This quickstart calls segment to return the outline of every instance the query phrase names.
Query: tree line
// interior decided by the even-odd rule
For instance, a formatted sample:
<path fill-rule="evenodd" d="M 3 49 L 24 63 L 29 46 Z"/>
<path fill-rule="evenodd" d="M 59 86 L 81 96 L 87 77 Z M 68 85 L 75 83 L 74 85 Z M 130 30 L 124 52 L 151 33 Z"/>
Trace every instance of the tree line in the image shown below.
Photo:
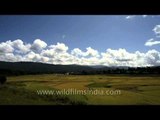
<path fill-rule="evenodd" d="M 156 66 L 158 67 L 137 67 L 133 68 L 131 67 L 125 68 L 121 68 L 115 67 L 117 68 L 113 67 L 115 68 L 110 67 L 110 68 L 108 67 L 100 68 L 84 69 L 86 68 L 82 69 L 83 68 L 79 69 L 78 68 L 74 70 L 75 69 L 69 69 L 71 70 L 66 69 L 50 70 L 44 70 L 36 71 L 32 71 L 32 69 L 29 70 L 31 71 L 19 70 L 4 69 L 0 69 L 0 75 L 4 75 L 8 76 L 17 75 L 15 76 L 21 75 L 25 75 L 30 74 L 34 75 L 35 74 L 57 74 L 55 73 L 59 74 L 74 75 L 86 75 L 103 74 L 160 74 L 160 66 Z"/>

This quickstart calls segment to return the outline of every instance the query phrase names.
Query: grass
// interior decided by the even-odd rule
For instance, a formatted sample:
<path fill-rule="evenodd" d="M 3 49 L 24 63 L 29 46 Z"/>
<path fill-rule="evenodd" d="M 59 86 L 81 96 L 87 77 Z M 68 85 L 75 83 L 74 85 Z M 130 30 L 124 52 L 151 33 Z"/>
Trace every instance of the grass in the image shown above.
<path fill-rule="evenodd" d="M 0 104 L 2 105 L 6 104 L 10 104 L 43 105 L 160 105 L 160 76 L 151 75 L 146 76 L 142 76 L 120 75 L 68 75 L 45 74 L 41 75 L 29 75 L 9 77 L 7 82 L 4 86 L 0 85 Z M 38 90 L 56 90 L 71 89 L 71 88 L 79 90 L 101 90 L 106 91 L 110 90 L 111 91 L 120 90 L 122 94 L 112 95 L 92 95 L 88 94 L 82 95 L 83 94 L 69 95 L 39 95 L 35 92 Z"/>

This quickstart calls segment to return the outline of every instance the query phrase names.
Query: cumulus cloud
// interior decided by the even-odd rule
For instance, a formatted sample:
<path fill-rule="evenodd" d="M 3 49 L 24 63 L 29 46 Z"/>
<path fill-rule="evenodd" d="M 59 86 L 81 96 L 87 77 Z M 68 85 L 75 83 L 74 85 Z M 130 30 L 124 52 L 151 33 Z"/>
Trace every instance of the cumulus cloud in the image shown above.
<path fill-rule="evenodd" d="M 58 53 L 62 52 L 66 52 L 68 50 L 68 46 L 67 46 L 63 43 L 58 43 L 55 45 L 51 45 L 48 47 L 54 50 L 54 51 Z"/>
<path fill-rule="evenodd" d="M 77 57 L 80 56 L 85 56 L 85 53 L 83 52 L 78 48 L 74 48 L 71 52 L 71 54 L 77 56 Z"/>
<path fill-rule="evenodd" d="M 149 39 L 145 44 L 145 46 L 151 46 L 155 45 L 160 44 L 160 41 L 156 41 L 153 39 Z"/>
<path fill-rule="evenodd" d="M 160 52 L 159 52 L 155 50 L 151 50 L 146 53 L 146 57 L 147 63 L 152 65 L 152 64 L 156 65 L 160 65 Z"/>
<path fill-rule="evenodd" d="M 11 41 L 11 45 L 14 49 L 15 47 L 15 52 L 22 53 L 26 53 L 30 51 L 31 45 L 29 44 L 24 44 L 22 40 L 18 39 L 19 40 L 16 40 L 12 42 Z"/>
<path fill-rule="evenodd" d="M 87 47 L 89 48 L 85 48 L 87 49 L 86 56 L 99 57 L 99 55 L 98 51 L 91 48 L 92 47 Z"/>
<path fill-rule="evenodd" d="M 55 53 L 54 49 L 46 49 L 48 50 L 44 50 L 41 52 L 41 56 L 42 55 L 46 57 L 50 57 L 48 58 L 54 57 Z"/>
<path fill-rule="evenodd" d="M 136 54 L 134 53 L 130 53 L 126 51 L 127 50 L 121 48 L 117 50 L 113 50 L 109 48 L 110 49 L 107 49 L 105 53 L 101 53 L 102 57 L 102 62 L 104 63 L 106 59 L 108 64 L 106 65 L 113 66 L 135 66 L 134 64 L 134 60 L 136 60 Z"/>
<path fill-rule="evenodd" d="M 102 57 L 101 62 L 106 65 L 111 66 L 130 66 L 135 67 L 140 66 L 138 67 L 145 66 L 149 66 L 160 65 L 159 63 L 160 57 L 159 58 L 160 54 L 158 51 L 154 50 L 150 50 L 146 53 L 142 53 L 138 51 L 134 52 L 135 53 L 130 53 L 125 50 L 126 49 L 121 49 L 117 50 L 107 49 L 108 50 L 104 53 L 102 53 Z M 106 61 L 108 62 L 105 62 Z"/>
<path fill-rule="evenodd" d="M 16 55 L 12 53 L 6 53 L 4 54 L 0 54 L 0 61 L 5 61 L 12 62 L 23 61 L 23 57 L 20 55 Z"/>
<path fill-rule="evenodd" d="M 86 50 L 86 52 L 82 51 L 78 48 L 73 49 L 71 52 L 72 55 L 84 57 L 99 57 L 99 55 L 98 51 L 90 47 L 87 47 Z"/>
<path fill-rule="evenodd" d="M 40 54 L 36 53 L 32 51 L 30 52 L 24 56 L 24 60 L 27 61 L 40 62 L 41 62 L 41 58 Z"/>
<path fill-rule="evenodd" d="M 36 52 L 38 52 L 43 49 L 47 47 L 47 43 L 46 43 L 43 41 L 39 39 L 36 39 L 33 43 L 31 47 L 32 50 Z"/>
<path fill-rule="evenodd" d="M 155 50 L 150 50 L 145 53 L 139 52 L 141 51 L 132 52 L 132 53 L 127 51 L 126 49 L 120 48 L 116 50 L 109 48 L 104 52 L 100 52 L 90 47 L 87 47 L 85 51 L 83 51 L 79 48 L 75 48 L 69 52 L 68 50 L 68 46 L 63 43 L 52 44 L 52 45 L 47 46 L 47 45 L 44 41 L 37 39 L 31 44 L 29 43 L 24 43 L 22 40 L 18 39 L 18 40 L 2 42 L 0 44 L 0 61 L 15 61 L 13 62 L 20 61 L 27 61 L 40 62 L 54 64 L 63 64 L 67 65 L 68 64 L 89 65 L 96 65 L 117 66 L 130 66 L 135 67 L 160 65 L 160 52 Z M 158 43 L 151 39 L 146 42 L 146 46 L 151 46 L 156 44 Z"/>
<path fill-rule="evenodd" d="M 11 45 L 11 41 L 5 41 L 7 42 L 2 42 L 0 45 L 0 53 L 11 53 L 15 50 L 14 49 Z"/>

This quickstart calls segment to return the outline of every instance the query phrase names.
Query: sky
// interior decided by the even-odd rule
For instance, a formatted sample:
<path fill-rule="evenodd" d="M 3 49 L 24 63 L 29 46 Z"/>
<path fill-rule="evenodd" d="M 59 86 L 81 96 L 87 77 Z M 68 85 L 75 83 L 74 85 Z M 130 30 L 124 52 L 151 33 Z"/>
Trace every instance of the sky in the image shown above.
<path fill-rule="evenodd" d="M 160 15 L 0 15 L 0 61 L 8 61 L 12 62 L 25 61 L 40 62 L 54 64 L 67 64 L 90 65 L 120 66 L 142 67 L 141 66 L 160 66 Z"/>

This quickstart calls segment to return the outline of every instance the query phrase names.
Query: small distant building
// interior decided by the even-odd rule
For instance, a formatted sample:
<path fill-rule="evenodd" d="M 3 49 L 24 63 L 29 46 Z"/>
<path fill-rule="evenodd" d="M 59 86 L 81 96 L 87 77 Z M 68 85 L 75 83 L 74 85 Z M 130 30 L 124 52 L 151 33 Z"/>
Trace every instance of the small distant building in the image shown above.
<path fill-rule="evenodd" d="M 75 73 L 73 72 L 69 72 L 65 73 L 65 75 L 73 75 Z"/>
<path fill-rule="evenodd" d="M 70 75 L 70 73 L 68 72 L 66 73 L 64 74 L 66 75 Z"/>

